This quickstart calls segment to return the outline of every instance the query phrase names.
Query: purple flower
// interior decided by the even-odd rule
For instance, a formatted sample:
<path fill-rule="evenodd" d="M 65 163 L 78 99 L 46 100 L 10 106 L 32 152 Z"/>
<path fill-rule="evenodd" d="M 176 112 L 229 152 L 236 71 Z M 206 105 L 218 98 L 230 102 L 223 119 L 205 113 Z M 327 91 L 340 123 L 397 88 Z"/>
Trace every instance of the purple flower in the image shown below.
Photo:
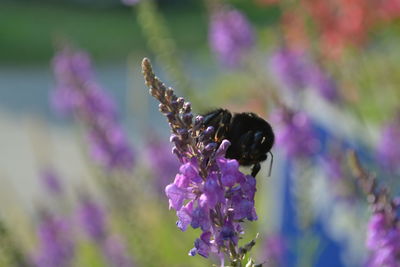
<path fill-rule="evenodd" d="M 63 267 L 72 266 L 72 262 L 74 255 L 74 247 L 75 247 L 71 231 L 71 226 L 69 220 L 46 213 L 41 219 L 40 225 L 38 226 L 37 235 L 39 240 L 38 249 L 34 256 L 34 260 L 35 266 L 42 267 L 51 267 L 58 266 Z"/>
<path fill-rule="evenodd" d="M 364 169 L 355 153 L 351 154 L 352 165 L 355 171 L 359 186 L 368 197 L 370 206 L 373 212 L 368 225 L 366 245 L 370 252 L 370 256 L 368 260 L 368 266 L 375 267 L 381 266 L 390 267 L 395 267 L 400 266 L 400 209 L 400 202 L 398 197 L 393 198 L 390 194 L 388 188 L 384 187 L 379 187 L 376 177 L 366 170 Z"/>
<path fill-rule="evenodd" d="M 180 172 L 190 180 L 188 181 L 194 181 L 192 182 L 198 183 L 202 182 L 202 178 L 200 176 L 198 172 L 198 167 L 196 163 L 192 161 L 190 161 L 182 165 L 181 166 L 179 169 Z"/>
<path fill-rule="evenodd" d="M 265 243 L 265 255 L 266 259 L 265 260 L 270 263 L 271 263 L 271 266 L 284 266 L 284 254 L 286 249 L 286 245 L 284 241 L 281 236 L 277 235 L 271 235 L 266 238 Z"/>
<path fill-rule="evenodd" d="M 181 188 L 175 184 L 169 184 L 165 189 L 166 196 L 169 198 L 169 206 L 170 210 L 172 208 L 176 210 L 180 210 L 181 209 L 183 205 L 183 201 L 188 197 L 189 193 L 189 191 L 185 188 Z"/>
<path fill-rule="evenodd" d="M 221 182 L 223 186 L 226 186 L 231 187 L 237 183 L 238 183 L 244 180 L 244 175 L 238 170 L 239 166 L 239 163 L 235 160 L 230 160 L 222 157 L 217 159 L 217 163 L 219 168 L 220 168 L 221 174 Z"/>
<path fill-rule="evenodd" d="M 327 174 L 329 178 L 330 178 L 334 181 L 337 181 L 344 177 L 343 159 L 343 155 L 338 152 L 336 153 L 330 153 L 322 157 L 321 162 L 322 166 Z"/>
<path fill-rule="evenodd" d="M 200 201 L 206 202 L 202 204 L 200 205 L 202 206 L 206 206 L 206 205 L 210 208 L 214 208 L 217 204 L 218 203 L 222 203 L 224 200 L 224 191 L 219 182 L 218 183 L 218 178 L 216 175 L 212 176 L 211 176 L 205 181 L 203 191 L 204 189 L 204 194 L 200 196 Z"/>
<path fill-rule="evenodd" d="M 305 59 L 303 54 L 297 51 L 293 51 L 286 48 L 282 48 L 275 52 L 270 59 L 270 63 L 272 71 L 276 76 L 279 82 L 284 86 L 292 90 L 304 89 L 307 84 L 307 79 L 305 74 L 305 70 L 307 66 Z"/>
<path fill-rule="evenodd" d="M 113 101 L 98 84 L 95 80 L 89 57 L 86 53 L 73 51 L 68 48 L 64 48 L 54 57 L 53 66 L 57 84 L 56 88 L 52 95 L 52 100 L 56 109 L 65 115 L 74 116 L 79 120 L 82 121 L 87 128 L 87 136 L 92 158 L 99 164 L 103 166 L 108 170 L 120 169 L 125 170 L 130 170 L 134 164 L 133 152 L 121 127 L 117 119 L 117 113 Z"/>
<path fill-rule="evenodd" d="M 104 210 L 93 200 L 87 196 L 83 196 L 85 197 L 81 197 L 80 205 L 77 211 L 77 215 L 80 223 L 86 234 L 92 239 L 99 242 L 105 238 L 106 234 L 106 226 Z"/>
<path fill-rule="evenodd" d="M 88 55 L 84 51 L 74 52 L 68 48 L 64 48 L 64 50 L 55 56 L 53 60 L 54 72 L 57 79 L 59 79 L 61 84 L 66 85 L 72 85 L 74 80 L 81 81 L 88 81 L 94 78 L 90 59 Z"/>
<path fill-rule="evenodd" d="M 198 180 L 199 174 L 199 168 L 191 163 L 183 164 L 180 169 L 181 173 L 177 174 L 174 182 L 166 187 L 166 194 L 169 199 L 170 207 L 176 209 L 179 220 L 177 224 L 180 229 L 184 231 L 189 224 L 194 228 L 200 228 L 204 231 L 210 231 L 213 209 L 218 205 L 224 209 L 231 207 L 229 217 L 239 220 L 246 218 L 249 220 L 253 220 L 257 219 L 254 208 L 255 180 L 251 175 L 246 176 L 238 170 L 239 166 L 236 160 L 230 160 L 220 156 L 216 161 L 215 167 L 220 167 L 215 171 L 210 173 L 208 177 L 204 180 Z M 190 201 L 185 206 L 184 201 Z"/>
<path fill-rule="evenodd" d="M 242 191 L 248 199 L 254 201 L 254 199 L 256 191 L 256 179 L 250 175 L 246 175 L 244 181 L 241 182 L 240 187 Z"/>
<path fill-rule="evenodd" d="M 391 168 L 389 169 L 394 170 L 398 170 L 400 166 L 400 146 L 398 145 L 400 142 L 400 120 L 397 119 L 390 122 L 384 127 L 381 133 L 380 142 L 378 146 L 378 155 L 379 159 L 385 167 Z"/>
<path fill-rule="evenodd" d="M 285 87 L 295 91 L 301 90 L 309 87 L 317 91 L 319 95 L 328 101 L 333 102 L 338 100 L 338 92 L 337 87 L 333 79 L 329 75 L 324 72 L 322 68 L 313 62 L 305 56 L 304 52 L 297 51 L 286 48 L 281 48 L 272 55 L 270 62 L 271 69 L 277 78 L 279 83 Z"/>
<path fill-rule="evenodd" d="M 101 128 L 91 128 L 89 132 L 87 137 L 90 147 L 90 153 L 93 159 L 97 162 L 109 169 L 123 169 L 127 170 L 131 169 L 134 160 L 132 150 L 127 141 L 127 139 L 123 131 L 120 126 L 111 121 L 102 124 Z"/>
<path fill-rule="evenodd" d="M 391 223 L 385 212 L 375 212 L 372 216 L 368 225 L 367 242 L 367 246 L 371 253 L 369 261 L 369 266 L 386 266 L 391 267 L 400 266 L 400 229 L 398 225 Z"/>
<path fill-rule="evenodd" d="M 177 212 L 178 221 L 177 222 L 177 226 L 180 230 L 185 231 L 190 224 L 192 220 L 193 206 L 194 201 L 189 201 L 187 204 L 178 211 Z"/>
<path fill-rule="evenodd" d="M 210 230 L 211 226 L 210 216 L 208 207 L 203 207 L 198 204 L 200 203 L 197 203 L 199 206 L 193 210 L 193 211 L 191 215 L 191 227 L 195 229 L 200 227 L 203 232 L 206 231 Z"/>
<path fill-rule="evenodd" d="M 88 119 L 92 117 L 92 113 L 98 113 L 100 117 L 107 116 L 113 117 L 116 115 L 114 105 L 108 96 L 95 80 L 89 56 L 84 52 L 75 52 L 68 48 L 63 49 L 53 58 L 53 68 L 57 84 L 56 89 L 53 93 L 53 104 L 57 110 L 67 114 L 70 113 L 78 113 Z"/>
<path fill-rule="evenodd" d="M 339 99 L 338 90 L 337 86 L 334 80 L 323 71 L 322 68 L 316 65 L 310 65 L 308 70 L 307 77 L 307 81 L 309 85 L 312 89 L 315 89 L 320 96 L 326 100 L 330 102 L 334 102 L 338 100 Z"/>
<path fill-rule="evenodd" d="M 282 147 L 285 151 L 287 156 L 296 158 L 301 157 L 313 156 L 318 150 L 320 146 L 319 142 L 315 134 L 311 120 L 305 113 L 301 112 L 296 112 L 286 109 L 282 108 L 275 113 L 273 117 L 278 125 L 276 129 L 276 141 L 277 145 Z"/>
<path fill-rule="evenodd" d="M 215 143 L 213 127 L 203 128 L 203 118 L 198 115 L 193 122 L 191 111 L 191 105 L 182 98 L 177 98 L 171 88 L 167 88 L 153 73 L 149 62 L 145 59 L 142 65 L 146 83 L 150 88 L 150 93 L 161 102 L 159 108 L 161 112 L 165 114 L 171 127 L 173 133 L 170 140 L 174 145 L 173 150 L 182 164 L 173 183 L 167 185 L 165 192 L 169 200 L 169 207 L 175 209 L 178 217 L 177 226 L 184 232 L 189 225 L 193 228 L 201 228 L 202 234 L 194 243 L 194 248 L 190 250 L 189 255 L 193 256 L 197 254 L 207 258 L 210 254 L 217 254 L 223 264 L 225 259 L 223 253 L 231 260 L 232 265 L 241 261 L 249 249 L 239 249 L 239 240 L 244 231 L 241 225 L 245 219 L 250 221 L 258 219 L 254 206 L 254 198 L 256 190 L 256 183 L 255 178 L 249 175 L 245 175 L 239 171 L 239 165 L 236 160 L 225 158 L 226 151 L 230 145 L 229 140 L 224 140 L 219 144 Z"/>
<path fill-rule="evenodd" d="M 210 45 L 220 62 L 227 66 L 234 67 L 240 64 L 246 53 L 254 46 L 254 34 L 250 24 L 247 20 L 244 15 L 237 10 L 230 8 L 223 8 L 212 14 L 209 32 L 209 39 Z"/>
<path fill-rule="evenodd" d="M 131 267 L 135 266 L 131 258 L 127 252 L 125 247 L 119 237 L 115 236 L 111 236 L 106 239 L 102 245 L 102 251 L 110 266 L 127 267 Z"/>
<path fill-rule="evenodd" d="M 196 239 L 194 244 L 195 246 L 194 248 L 190 250 L 189 254 L 190 256 L 194 256 L 197 254 L 198 254 L 206 258 L 209 256 L 211 244 L 210 239 L 212 235 L 211 232 L 205 232 L 201 234 L 200 238 Z"/>
<path fill-rule="evenodd" d="M 103 210 L 101 206 L 88 196 L 86 194 L 80 198 L 80 205 L 77 211 L 77 217 L 84 231 L 98 246 L 102 251 L 105 258 L 111 266 L 116 266 L 127 267 L 134 266 L 132 259 L 127 253 L 121 239 L 115 235 L 110 235 L 108 230 L 105 211 Z"/>
<path fill-rule="evenodd" d="M 58 176 L 53 169 L 49 168 L 47 168 L 43 170 L 41 174 L 42 181 L 48 192 L 49 192 L 56 195 L 62 194 L 63 189 L 62 188 L 59 177 Z"/>

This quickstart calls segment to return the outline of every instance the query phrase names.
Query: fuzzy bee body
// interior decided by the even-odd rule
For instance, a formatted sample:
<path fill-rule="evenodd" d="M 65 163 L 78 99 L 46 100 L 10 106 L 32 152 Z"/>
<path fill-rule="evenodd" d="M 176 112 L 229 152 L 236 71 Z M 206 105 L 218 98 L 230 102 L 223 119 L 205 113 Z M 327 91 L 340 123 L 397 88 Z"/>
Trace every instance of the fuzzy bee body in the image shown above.
<path fill-rule="evenodd" d="M 217 109 L 203 115 L 204 119 L 203 123 L 205 127 L 211 126 L 215 128 L 214 139 L 219 144 L 225 139 L 229 140 L 231 144 L 226 153 L 226 157 L 229 158 L 238 160 L 239 164 L 245 166 L 253 165 L 252 171 L 251 175 L 255 177 L 260 169 L 260 162 L 266 160 L 268 152 L 272 155 L 270 151 L 274 143 L 275 138 L 272 128 L 269 123 L 254 113 L 249 112 L 232 114 L 229 110 L 222 109 Z"/>

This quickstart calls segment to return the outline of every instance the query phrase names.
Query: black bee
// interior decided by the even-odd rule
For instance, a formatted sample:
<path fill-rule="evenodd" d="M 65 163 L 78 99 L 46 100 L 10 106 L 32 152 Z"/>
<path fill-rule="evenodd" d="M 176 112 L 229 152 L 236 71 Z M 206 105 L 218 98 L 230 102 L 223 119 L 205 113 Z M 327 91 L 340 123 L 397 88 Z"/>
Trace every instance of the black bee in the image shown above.
<path fill-rule="evenodd" d="M 225 139 L 229 140 L 231 144 L 226 153 L 227 158 L 238 160 L 239 164 L 245 166 L 253 165 L 251 175 L 255 178 L 261 167 L 259 163 L 267 159 L 267 154 L 270 153 L 271 157 L 271 163 L 269 173 L 271 173 L 271 169 L 273 157 L 272 153 L 270 151 L 274 143 L 275 137 L 272 128 L 269 123 L 255 114 L 250 112 L 232 114 L 231 112 L 225 109 L 217 109 L 203 115 L 204 119 L 204 127 L 213 126 L 215 130 L 214 137 L 215 141 L 219 144 Z"/>

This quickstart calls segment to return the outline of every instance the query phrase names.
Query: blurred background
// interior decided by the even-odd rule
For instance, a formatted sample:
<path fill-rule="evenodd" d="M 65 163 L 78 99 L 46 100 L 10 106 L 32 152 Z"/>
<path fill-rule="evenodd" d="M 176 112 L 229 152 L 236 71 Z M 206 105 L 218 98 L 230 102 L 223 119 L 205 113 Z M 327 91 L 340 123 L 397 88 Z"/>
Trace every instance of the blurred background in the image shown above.
<path fill-rule="evenodd" d="M 170 129 L 144 84 L 140 64 L 144 57 L 150 58 L 158 76 L 180 96 L 191 102 L 194 112 L 200 114 L 221 107 L 237 112 L 255 112 L 270 122 L 276 134 L 272 175 L 268 176 L 269 160 L 262 164 L 262 172 L 257 176 L 258 187 L 256 205 L 259 221 L 246 224 L 245 241 L 261 234 L 251 255 L 265 266 L 398 266 L 399 261 L 388 263 L 376 261 L 380 251 L 366 244 L 370 217 L 374 213 L 348 159 L 348 151 L 354 151 L 368 171 L 373 174 L 381 188 L 390 188 L 391 197 L 399 193 L 400 134 L 399 91 L 400 73 L 399 32 L 400 2 L 396 0 L 299 0 L 203 0 L 96 0 L 1 0 L 0 5 L 0 178 L 0 266 L 211 266 L 216 260 L 187 256 L 199 231 L 191 229 L 183 233 L 175 225 L 175 212 L 169 210 L 164 188 L 174 180 L 180 164 L 171 153 Z M 400 247 L 390 255 L 398 258 Z"/>

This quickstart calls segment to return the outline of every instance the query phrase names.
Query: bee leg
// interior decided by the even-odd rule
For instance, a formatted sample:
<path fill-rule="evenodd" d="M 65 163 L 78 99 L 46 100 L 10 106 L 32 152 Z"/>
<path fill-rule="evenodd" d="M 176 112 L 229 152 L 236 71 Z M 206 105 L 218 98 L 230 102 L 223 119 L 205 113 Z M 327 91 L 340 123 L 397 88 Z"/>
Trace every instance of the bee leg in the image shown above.
<path fill-rule="evenodd" d="M 256 177 L 256 175 L 257 175 L 261 168 L 261 167 L 260 163 L 255 163 L 253 167 L 251 172 L 251 176 Z"/>
<path fill-rule="evenodd" d="M 271 176 L 273 161 L 273 155 L 271 151 L 267 152 L 271 155 L 271 158 L 269 170 L 269 176 L 268 174 L 269 178 Z"/>

